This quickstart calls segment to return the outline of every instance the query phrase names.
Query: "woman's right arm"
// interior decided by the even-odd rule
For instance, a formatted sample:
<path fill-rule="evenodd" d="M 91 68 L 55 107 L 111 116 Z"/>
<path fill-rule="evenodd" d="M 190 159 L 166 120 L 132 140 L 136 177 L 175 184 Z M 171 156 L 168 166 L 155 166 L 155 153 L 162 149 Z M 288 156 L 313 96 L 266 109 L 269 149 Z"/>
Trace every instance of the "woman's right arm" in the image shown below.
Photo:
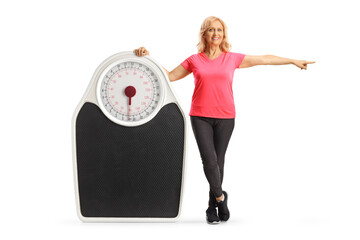
<path fill-rule="evenodd" d="M 179 66 L 174 69 L 170 72 L 168 72 L 163 66 L 163 69 L 167 72 L 169 79 L 171 82 L 179 80 L 185 77 L 191 73 L 187 70 L 180 64 Z"/>
<path fill-rule="evenodd" d="M 191 73 L 187 70 L 180 64 L 179 66 L 178 66 L 170 72 L 163 67 L 163 68 L 167 74 L 169 79 L 171 82 L 179 80 L 185 77 Z M 141 57 L 142 56 L 149 55 L 149 52 L 144 48 L 146 47 L 141 47 L 139 48 L 134 50 L 134 52 L 137 56 Z"/>

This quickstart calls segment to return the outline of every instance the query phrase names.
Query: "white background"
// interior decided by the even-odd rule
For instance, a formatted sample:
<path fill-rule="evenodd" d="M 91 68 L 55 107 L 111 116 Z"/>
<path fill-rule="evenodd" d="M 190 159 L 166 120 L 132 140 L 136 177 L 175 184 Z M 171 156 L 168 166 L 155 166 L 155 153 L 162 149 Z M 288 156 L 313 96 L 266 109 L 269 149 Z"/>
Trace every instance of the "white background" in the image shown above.
<path fill-rule="evenodd" d="M 1 42 L 0 46 L 1 106 L 1 135 L 0 213 L 1 239 L 63 239 L 68 236 L 83 239 L 119 239 L 127 236 L 133 239 L 184 239 L 188 237 L 226 239 L 235 236 L 239 239 L 359 239 L 360 235 L 360 173 L 360 120 L 359 45 L 358 24 L 360 20 L 356 1 L 308 0 L 298 1 L 264 0 L 240 1 L 141 1 L 1 1 L 0 8 Z M 316 61 L 306 72 L 292 65 L 276 66 L 257 66 L 252 68 L 236 70 L 233 87 L 237 113 L 236 125 L 227 151 L 223 189 L 229 191 L 230 222 L 214 226 L 205 223 L 208 187 L 189 121 L 188 130 L 188 149 L 184 199 L 180 221 L 176 223 L 134 224 L 86 224 L 79 221 L 76 214 L 73 179 L 71 129 L 72 115 L 86 89 L 94 71 L 103 60 L 113 54 L 145 46 L 153 57 L 170 71 L 196 51 L 199 27 L 205 18 L 213 15 L 222 18 L 228 25 L 232 51 L 252 55 L 270 54 L 283 57 Z M 172 84 L 186 114 L 189 112 L 193 87 L 193 75 Z"/>

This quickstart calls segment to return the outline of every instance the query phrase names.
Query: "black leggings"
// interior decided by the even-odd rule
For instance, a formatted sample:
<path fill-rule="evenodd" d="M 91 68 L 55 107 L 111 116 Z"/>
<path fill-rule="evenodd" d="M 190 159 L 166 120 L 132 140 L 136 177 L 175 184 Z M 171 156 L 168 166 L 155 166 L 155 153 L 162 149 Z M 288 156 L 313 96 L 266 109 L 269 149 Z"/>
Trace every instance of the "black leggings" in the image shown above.
<path fill-rule="evenodd" d="M 231 136 L 234 128 L 235 119 L 225 119 L 190 116 L 191 120 L 192 127 L 197 143 L 200 153 L 202 161 L 205 174 L 210 186 L 210 197 L 212 192 L 216 197 L 222 196 L 222 184 L 224 173 L 224 167 L 225 153 Z"/>

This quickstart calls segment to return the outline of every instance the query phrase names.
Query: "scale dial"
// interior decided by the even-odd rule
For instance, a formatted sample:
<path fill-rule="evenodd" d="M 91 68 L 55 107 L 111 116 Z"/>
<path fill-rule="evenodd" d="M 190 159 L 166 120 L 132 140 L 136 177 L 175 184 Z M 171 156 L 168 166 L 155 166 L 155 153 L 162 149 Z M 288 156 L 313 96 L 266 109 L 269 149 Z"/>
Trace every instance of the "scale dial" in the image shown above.
<path fill-rule="evenodd" d="M 101 108 L 106 116 L 113 121 L 121 125 L 130 126 L 135 126 L 143 124 L 153 118 L 160 109 L 163 98 L 163 91 L 160 76 L 162 76 L 160 72 L 151 63 L 147 63 L 138 57 L 135 56 L 133 59 L 125 59 L 117 61 L 106 68 L 100 77 L 98 87 L 98 101 Z"/>

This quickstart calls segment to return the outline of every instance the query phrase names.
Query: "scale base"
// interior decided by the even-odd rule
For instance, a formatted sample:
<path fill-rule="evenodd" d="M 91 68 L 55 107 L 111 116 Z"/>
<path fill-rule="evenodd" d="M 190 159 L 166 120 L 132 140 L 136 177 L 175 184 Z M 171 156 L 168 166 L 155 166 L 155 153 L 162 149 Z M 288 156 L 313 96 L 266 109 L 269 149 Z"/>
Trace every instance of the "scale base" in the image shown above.
<path fill-rule="evenodd" d="M 97 105 L 87 102 L 81 107 L 76 119 L 75 131 L 76 137 L 76 180 L 79 218 L 84 221 L 92 221 L 97 220 L 101 221 L 121 219 L 169 219 L 178 217 L 180 209 L 182 192 L 184 151 L 184 131 L 185 119 L 177 104 L 173 103 L 165 105 L 153 119 L 142 125 L 135 127 L 124 127 L 113 122 L 106 117 Z"/>

